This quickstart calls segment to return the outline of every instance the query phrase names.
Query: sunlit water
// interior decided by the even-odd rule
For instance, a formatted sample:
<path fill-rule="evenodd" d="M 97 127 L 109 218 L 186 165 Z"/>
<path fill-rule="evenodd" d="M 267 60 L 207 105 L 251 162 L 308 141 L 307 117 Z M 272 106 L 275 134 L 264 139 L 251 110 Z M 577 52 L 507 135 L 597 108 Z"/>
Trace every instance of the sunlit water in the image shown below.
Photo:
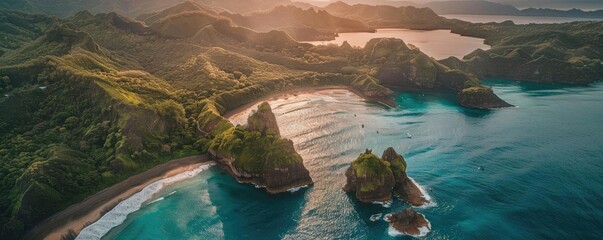
<path fill-rule="evenodd" d="M 386 221 L 369 221 L 371 214 L 397 212 L 409 206 L 397 199 L 389 209 L 378 205 L 359 203 L 341 190 L 345 182 L 344 172 L 352 160 L 367 147 L 379 153 L 391 145 L 404 155 L 408 163 L 408 174 L 424 187 L 437 202 L 437 206 L 418 210 L 431 221 L 433 229 L 426 237 L 431 239 L 597 239 L 603 232 L 603 123 L 603 83 L 585 87 L 572 87 L 492 81 L 488 82 L 502 98 L 519 107 L 492 111 L 469 110 L 458 107 L 451 96 L 432 93 L 428 94 L 400 93 L 395 98 L 401 109 L 387 109 L 378 104 L 368 103 L 347 91 L 337 90 L 299 95 L 270 101 L 284 136 L 293 140 L 315 182 L 314 187 L 274 196 L 252 186 L 239 184 L 217 168 L 206 171 L 194 178 L 165 188 L 156 198 L 162 200 L 144 206 L 107 235 L 106 239 L 389 239 Z M 413 138 L 408 140 L 406 133 L 411 133 Z M 237 119 L 244 119 L 245 113 Z"/>
<path fill-rule="evenodd" d="M 433 30 L 429 31 L 400 29 L 379 29 L 374 33 L 365 33 L 361 32 L 351 33 L 340 33 L 338 37 L 332 41 L 319 41 L 305 42 L 315 45 L 335 44 L 340 45 L 346 40 L 350 45 L 357 47 L 364 47 L 369 40 L 376 38 L 396 38 L 404 40 L 408 44 L 412 44 L 428 55 L 437 59 L 443 59 L 452 56 L 460 58 L 479 48 L 487 51 L 491 47 L 485 44 L 483 39 L 462 36 L 458 34 L 451 33 L 451 30 Z"/>
<path fill-rule="evenodd" d="M 520 16 L 498 15 L 465 15 L 459 14 L 457 15 L 441 15 L 444 17 L 451 19 L 457 19 L 461 20 L 475 23 L 502 22 L 509 20 L 513 21 L 516 24 L 528 24 L 532 23 L 541 24 L 560 23 L 564 23 L 578 21 L 603 21 L 603 18 L 581 18 L 559 17 L 533 16 Z"/>

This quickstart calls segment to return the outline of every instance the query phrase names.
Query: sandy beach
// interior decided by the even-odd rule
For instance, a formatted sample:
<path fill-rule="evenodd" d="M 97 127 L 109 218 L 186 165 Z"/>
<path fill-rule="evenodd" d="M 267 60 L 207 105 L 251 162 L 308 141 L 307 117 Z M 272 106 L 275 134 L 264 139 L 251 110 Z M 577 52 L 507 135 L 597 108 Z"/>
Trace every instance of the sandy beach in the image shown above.
<path fill-rule="evenodd" d="M 122 201 L 142 190 L 146 186 L 158 180 L 176 175 L 197 168 L 202 165 L 207 164 L 211 162 L 207 155 L 199 155 L 173 160 L 127 179 L 95 194 L 81 202 L 73 205 L 62 211 L 43 221 L 36 226 L 25 235 L 23 239 L 43 239 L 58 240 L 70 232 L 77 234 L 89 224 L 101 218 L 103 214 L 114 207 Z"/>
<path fill-rule="evenodd" d="M 223 115 L 224 118 L 229 119 L 234 116 L 259 103 L 264 101 L 273 100 L 286 97 L 290 95 L 294 95 L 310 93 L 315 93 L 320 91 L 333 90 L 346 90 L 351 92 L 366 100 L 370 101 L 374 101 L 385 105 L 393 108 L 397 107 L 393 100 L 389 98 L 374 98 L 368 97 L 363 94 L 357 90 L 349 86 L 343 85 L 332 85 L 330 86 L 310 87 L 306 87 L 294 88 L 289 90 L 283 91 L 279 91 L 268 95 L 236 108 L 228 111 L 227 113 Z"/>

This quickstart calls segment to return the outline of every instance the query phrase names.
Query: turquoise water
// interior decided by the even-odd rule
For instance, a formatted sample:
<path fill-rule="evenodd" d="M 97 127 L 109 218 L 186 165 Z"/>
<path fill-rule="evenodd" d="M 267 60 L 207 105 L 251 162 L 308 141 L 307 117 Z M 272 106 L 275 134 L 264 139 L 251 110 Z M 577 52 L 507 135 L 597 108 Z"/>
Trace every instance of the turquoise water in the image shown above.
<path fill-rule="evenodd" d="M 272 196 L 253 186 L 239 184 L 216 168 L 203 172 L 193 179 L 167 187 L 162 192 L 164 200 L 149 204 L 129 216 L 125 223 L 111 231 L 106 239 L 389 239 L 387 222 L 370 222 L 371 214 L 397 212 L 408 206 L 397 199 L 389 209 L 378 205 L 358 203 L 340 190 L 345 182 L 344 172 L 354 158 L 367 147 L 379 153 L 390 145 L 404 155 L 408 163 L 408 174 L 427 190 L 437 203 L 434 207 L 418 210 L 428 218 L 433 228 L 426 239 L 597 239 L 603 232 L 603 84 L 581 87 L 523 84 L 501 81 L 488 81 L 489 85 L 504 99 L 519 107 L 493 111 L 468 110 L 458 107 L 450 95 L 401 93 L 395 98 L 401 109 L 392 110 L 362 100 L 348 92 L 335 90 L 289 97 L 271 102 L 284 135 L 294 141 L 317 185 L 297 192 Z M 408 140 L 405 133 L 411 133 L 414 137 Z M 242 121 L 244 114 L 233 120 Z"/>

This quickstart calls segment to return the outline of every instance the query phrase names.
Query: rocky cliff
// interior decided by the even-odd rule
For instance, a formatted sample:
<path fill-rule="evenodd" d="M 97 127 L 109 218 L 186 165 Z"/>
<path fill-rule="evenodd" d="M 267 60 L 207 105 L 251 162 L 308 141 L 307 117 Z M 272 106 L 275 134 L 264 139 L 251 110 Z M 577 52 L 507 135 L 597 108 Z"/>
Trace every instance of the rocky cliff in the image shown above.
<path fill-rule="evenodd" d="M 270 105 L 265 102 L 258 106 L 258 110 L 253 113 L 248 119 L 247 124 L 247 129 L 250 131 L 256 131 L 260 132 L 264 135 L 271 134 L 280 137 L 280 131 L 277 123 L 276 118 L 272 111 Z"/>
<path fill-rule="evenodd" d="M 240 182 L 253 184 L 266 187 L 267 191 L 271 193 L 279 193 L 294 188 L 313 184 L 308 171 L 303 164 L 303 159 L 295 150 L 291 140 L 281 138 L 275 117 L 268 103 L 262 103 L 258 108 L 248 119 L 248 125 L 233 127 L 216 136 L 210 143 L 209 152 Z"/>
<path fill-rule="evenodd" d="M 420 189 L 406 174 L 406 163 L 403 157 L 390 147 L 384 151 L 382 158 L 375 156 L 370 149 L 359 156 L 346 171 L 347 182 L 343 189 L 347 192 L 354 192 L 357 199 L 363 202 L 371 203 L 372 202 L 384 202 L 392 199 L 392 190 L 399 197 L 413 206 L 420 206 L 429 203 L 429 199 L 423 195 Z"/>
<path fill-rule="evenodd" d="M 361 154 L 346 171 L 347 182 L 344 187 L 344 191 L 349 192 L 353 192 L 358 200 L 365 203 L 380 202 L 386 202 L 392 199 L 391 191 L 394 186 L 395 180 L 389 163 L 371 153 L 373 152 L 367 149 L 365 153 Z"/>
<path fill-rule="evenodd" d="M 395 230 L 404 235 L 417 236 L 423 236 L 431 230 L 431 225 L 424 215 L 417 213 L 413 208 L 409 208 L 401 212 L 386 217 L 386 219 Z"/>
<path fill-rule="evenodd" d="M 395 184 L 393 189 L 395 194 L 400 198 L 414 206 L 420 206 L 429 203 L 429 201 L 422 193 L 418 186 L 407 176 L 406 171 L 407 164 L 403 157 L 399 154 L 391 147 L 384 151 L 382 159 L 390 163 L 391 168 L 394 175 L 395 180 Z"/>

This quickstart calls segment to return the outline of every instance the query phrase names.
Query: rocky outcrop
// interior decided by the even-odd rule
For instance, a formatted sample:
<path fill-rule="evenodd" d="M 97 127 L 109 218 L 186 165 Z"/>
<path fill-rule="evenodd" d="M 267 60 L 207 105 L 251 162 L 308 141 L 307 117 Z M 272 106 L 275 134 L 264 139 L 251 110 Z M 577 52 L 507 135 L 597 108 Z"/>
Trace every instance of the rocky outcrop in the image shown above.
<path fill-rule="evenodd" d="M 420 189 L 406 174 L 406 163 L 403 157 L 390 147 L 384 151 L 382 158 L 375 156 L 370 149 L 359 156 L 346 171 L 347 182 L 343 189 L 347 192 L 353 192 L 359 201 L 368 203 L 375 202 L 384 202 L 392 199 L 392 191 L 403 200 L 414 206 L 421 206 L 430 202 L 428 198 L 424 196 Z"/>
<path fill-rule="evenodd" d="M 267 102 L 263 102 L 258 106 L 258 110 L 253 112 L 253 114 L 248 118 L 247 123 L 247 130 L 252 131 L 256 131 L 260 132 L 264 135 L 271 134 L 280 137 L 280 131 L 277 123 L 276 118 L 272 111 L 270 106 Z"/>
<path fill-rule="evenodd" d="M 262 103 L 258 108 L 248 119 L 249 125 L 233 127 L 219 134 L 210 142 L 209 151 L 218 161 L 229 172 L 241 183 L 249 183 L 259 186 L 265 187 L 269 193 L 280 193 L 295 188 L 314 184 L 308 171 L 303 164 L 303 159 L 295 150 L 291 140 L 281 138 L 275 117 L 268 103 Z"/>
<path fill-rule="evenodd" d="M 353 192 L 358 200 L 365 203 L 382 202 L 386 202 L 391 200 L 392 196 L 391 192 L 395 184 L 394 176 L 390 168 L 389 163 L 371 153 L 373 152 L 367 149 L 365 153 L 361 154 L 346 171 L 347 182 L 343 189 L 347 192 Z"/>
<path fill-rule="evenodd" d="M 370 76 L 366 75 L 363 75 L 355 77 L 351 84 L 354 89 L 360 91 L 364 97 L 371 98 L 387 98 L 394 94 L 394 92 L 388 88 L 380 85 L 378 80 Z"/>
<path fill-rule="evenodd" d="M 471 87 L 464 89 L 458 93 L 457 98 L 460 105 L 464 107 L 478 109 L 492 109 L 508 107 L 514 106 L 510 104 L 501 99 L 494 93 L 492 89 L 484 87 L 479 86 L 477 87 Z"/>
<path fill-rule="evenodd" d="M 409 208 L 401 212 L 390 215 L 385 218 L 393 228 L 398 232 L 403 235 L 417 236 L 423 236 L 431 230 L 431 226 L 430 222 L 426 219 L 424 215 L 417 213 L 413 208 Z"/>
<path fill-rule="evenodd" d="M 420 206 L 430 203 L 427 197 L 423 195 L 423 194 L 417 185 L 407 176 L 406 171 L 407 164 L 403 157 L 399 154 L 391 147 L 384 151 L 382 159 L 390 163 L 391 168 L 394 175 L 395 180 L 395 184 L 393 189 L 395 194 L 400 198 L 405 201 L 414 206 Z"/>

